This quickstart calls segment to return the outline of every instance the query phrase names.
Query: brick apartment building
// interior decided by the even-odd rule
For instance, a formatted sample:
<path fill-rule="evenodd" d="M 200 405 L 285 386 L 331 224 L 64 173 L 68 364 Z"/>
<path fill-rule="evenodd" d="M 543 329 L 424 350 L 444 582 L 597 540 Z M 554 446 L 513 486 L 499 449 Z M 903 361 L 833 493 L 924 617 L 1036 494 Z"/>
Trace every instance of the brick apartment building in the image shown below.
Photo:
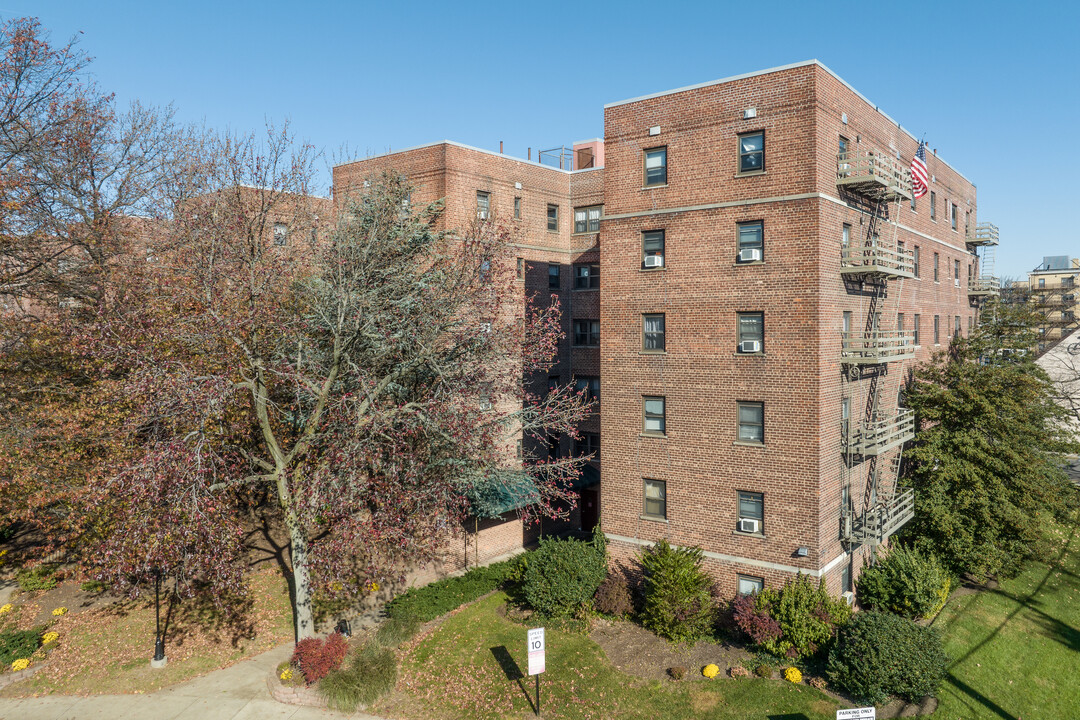
<path fill-rule="evenodd" d="M 643 547 L 664 537 L 677 545 L 699 545 L 726 595 L 784 581 L 797 572 L 825 578 L 832 593 L 849 592 L 865 556 L 912 517 L 912 495 L 896 483 L 903 443 L 913 436 L 913 417 L 899 404 L 906 371 L 975 326 L 980 299 L 998 291 L 987 261 L 998 236 L 995 226 L 977 222 L 976 187 L 934 153 L 928 153 L 929 193 L 914 201 L 908 169 L 918 141 L 825 66 L 809 61 L 606 105 L 604 139 L 578 143 L 562 168 L 444 141 L 337 167 L 333 181 L 339 198 L 379 170 L 391 168 L 410 177 L 420 201 L 445 199 L 444 229 L 466 226 L 479 214 L 493 213 L 514 230 L 526 289 L 560 295 L 568 341 L 550 378 L 528 378 L 533 384 L 574 382 L 600 398 L 598 416 L 584 425 L 584 447 L 560 446 L 559 452 L 597 452 L 587 476 L 600 484 L 582 489 L 579 523 L 587 528 L 599 518 L 616 560 L 627 561 Z M 490 524 L 475 554 L 491 556 L 530 539 L 508 514 L 505 522 Z"/>
<path fill-rule="evenodd" d="M 1073 333 L 1080 325 L 1078 318 L 1078 295 L 1080 291 L 1080 259 L 1064 256 L 1045 256 L 1041 264 L 1028 273 L 1027 290 L 1029 299 L 1041 312 L 1044 321 L 1040 326 L 1039 353 L 1045 351 Z"/>

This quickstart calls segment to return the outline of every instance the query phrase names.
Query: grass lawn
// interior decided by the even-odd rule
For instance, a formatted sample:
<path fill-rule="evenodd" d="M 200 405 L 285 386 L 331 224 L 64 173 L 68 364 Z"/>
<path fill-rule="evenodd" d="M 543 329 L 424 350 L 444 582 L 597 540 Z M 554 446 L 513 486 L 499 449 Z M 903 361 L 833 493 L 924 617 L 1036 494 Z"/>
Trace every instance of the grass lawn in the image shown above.
<path fill-rule="evenodd" d="M 541 679 L 541 710 L 544 718 L 609 718 L 741 720 L 763 719 L 834 720 L 837 702 L 808 686 L 765 680 L 695 679 L 674 683 L 642 680 L 625 675 L 608 663 L 600 647 L 585 636 L 548 629 L 546 670 Z M 527 668 L 525 645 L 526 628 L 495 613 L 507 596 L 497 593 L 447 618 L 434 632 L 414 644 L 403 660 L 397 691 L 377 703 L 371 713 L 398 718 L 519 719 L 531 715 L 535 679 L 520 676 Z"/>
<path fill-rule="evenodd" d="M 939 694 L 940 704 L 933 720 L 981 719 L 1074 720 L 1080 717 L 1080 512 L 1072 525 L 1053 528 L 1060 546 L 1052 563 L 1029 563 L 1019 577 L 1001 583 L 999 587 L 971 595 L 954 596 L 933 624 L 944 633 L 945 649 L 953 660 L 945 683 Z"/>
<path fill-rule="evenodd" d="M 153 600 L 110 604 L 64 615 L 51 626 L 60 636 L 44 667 L 30 678 L 4 688 L 0 696 L 13 697 L 46 694 L 105 694 L 150 692 L 190 679 L 272 648 L 293 638 L 292 615 L 285 581 L 276 568 L 257 571 L 249 575 L 253 605 L 247 617 L 250 624 L 239 629 L 214 623 L 214 612 L 190 602 L 180 604 L 166 643 L 167 667 L 156 671 L 148 666 L 154 647 L 154 609 Z"/>

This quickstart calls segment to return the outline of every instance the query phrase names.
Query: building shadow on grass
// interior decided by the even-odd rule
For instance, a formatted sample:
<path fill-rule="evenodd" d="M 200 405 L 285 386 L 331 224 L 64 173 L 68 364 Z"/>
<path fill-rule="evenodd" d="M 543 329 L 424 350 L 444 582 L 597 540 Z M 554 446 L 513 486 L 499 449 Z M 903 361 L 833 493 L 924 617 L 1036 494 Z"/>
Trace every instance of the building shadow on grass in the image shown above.
<path fill-rule="evenodd" d="M 532 694 L 527 690 L 523 681 L 525 677 L 519 666 L 510 654 L 505 646 L 490 647 L 490 651 L 504 673 L 507 679 L 516 683 L 529 703 L 530 709 L 534 712 L 536 710 Z"/>
<path fill-rule="evenodd" d="M 802 713 L 787 713 L 789 714 L 771 715 L 766 716 L 768 720 L 809 720 L 808 716 Z"/>

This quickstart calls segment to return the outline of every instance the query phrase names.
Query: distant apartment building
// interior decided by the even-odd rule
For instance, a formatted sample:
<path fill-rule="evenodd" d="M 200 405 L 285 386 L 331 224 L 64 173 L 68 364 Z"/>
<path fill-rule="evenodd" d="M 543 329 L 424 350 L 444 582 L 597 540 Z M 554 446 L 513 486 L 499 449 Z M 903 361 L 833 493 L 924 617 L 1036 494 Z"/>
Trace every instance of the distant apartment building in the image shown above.
<path fill-rule="evenodd" d="M 1039 352 L 1045 351 L 1080 327 L 1077 318 L 1078 305 L 1077 300 L 1080 282 L 1080 258 L 1071 258 L 1067 255 L 1044 257 L 1042 263 L 1028 274 L 1028 287 L 1029 299 L 1041 312 L 1043 321 L 1039 328 Z"/>
<path fill-rule="evenodd" d="M 551 377 L 526 379 L 535 385 L 572 382 L 598 399 L 598 415 L 584 426 L 580 448 L 556 442 L 552 452 L 595 452 L 574 521 L 587 528 L 599 520 L 616 561 L 628 562 L 644 547 L 664 537 L 676 545 L 700 545 L 725 595 L 750 592 L 802 573 L 825 579 L 832 593 L 849 592 L 865 557 L 913 516 L 913 495 L 897 483 L 903 445 L 914 436 L 914 417 L 901 405 L 905 372 L 974 327 L 981 301 L 999 290 L 991 269 L 997 228 L 977 220 L 976 186 L 933 152 L 927 153 L 928 193 L 915 200 L 908 168 L 919 141 L 825 66 L 809 61 L 606 105 L 604 139 L 576 144 L 559 168 L 444 141 L 337 167 L 333 178 L 338 196 L 384 168 L 408 175 L 420 200 L 446 199 L 443 229 L 462 227 L 481 213 L 492 213 L 514 230 L 525 288 L 559 295 L 567 339 Z M 480 557 L 530 539 L 509 515 L 489 528 Z"/>

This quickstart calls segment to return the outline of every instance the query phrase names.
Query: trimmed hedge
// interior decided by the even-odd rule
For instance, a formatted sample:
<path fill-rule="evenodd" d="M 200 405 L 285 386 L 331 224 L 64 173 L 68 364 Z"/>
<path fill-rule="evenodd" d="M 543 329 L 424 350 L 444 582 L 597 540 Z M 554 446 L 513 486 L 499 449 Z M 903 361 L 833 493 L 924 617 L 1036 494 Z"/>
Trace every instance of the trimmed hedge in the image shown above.
<path fill-rule="evenodd" d="M 389 618 L 412 619 L 422 623 L 435 619 L 500 587 L 520 572 L 519 565 L 525 561 L 522 555 L 511 560 L 473 569 L 460 576 L 446 578 L 418 588 L 412 588 L 390 601 L 385 608 Z"/>
<path fill-rule="evenodd" d="M 839 632 L 828 661 L 828 674 L 831 680 L 856 698 L 875 704 L 882 702 L 891 694 L 909 701 L 935 694 L 944 677 L 948 660 L 936 629 L 921 627 L 910 620 L 888 613 L 870 610 L 859 613 Z"/>
<path fill-rule="evenodd" d="M 572 539 L 541 539 L 539 548 L 530 554 L 525 572 L 523 594 L 527 603 L 540 614 L 551 617 L 566 617 L 589 607 L 597 590 L 607 575 L 606 540 L 597 526 L 590 543 Z"/>
<path fill-rule="evenodd" d="M 897 546 L 875 565 L 864 567 L 857 583 L 858 598 L 861 605 L 872 609 L 887 611 L 909 618 L 928 618 L 936 614 L 947 601 L 952 585 L 952 577 L 935 555 L 921 552 L 917 549 Z"/>

